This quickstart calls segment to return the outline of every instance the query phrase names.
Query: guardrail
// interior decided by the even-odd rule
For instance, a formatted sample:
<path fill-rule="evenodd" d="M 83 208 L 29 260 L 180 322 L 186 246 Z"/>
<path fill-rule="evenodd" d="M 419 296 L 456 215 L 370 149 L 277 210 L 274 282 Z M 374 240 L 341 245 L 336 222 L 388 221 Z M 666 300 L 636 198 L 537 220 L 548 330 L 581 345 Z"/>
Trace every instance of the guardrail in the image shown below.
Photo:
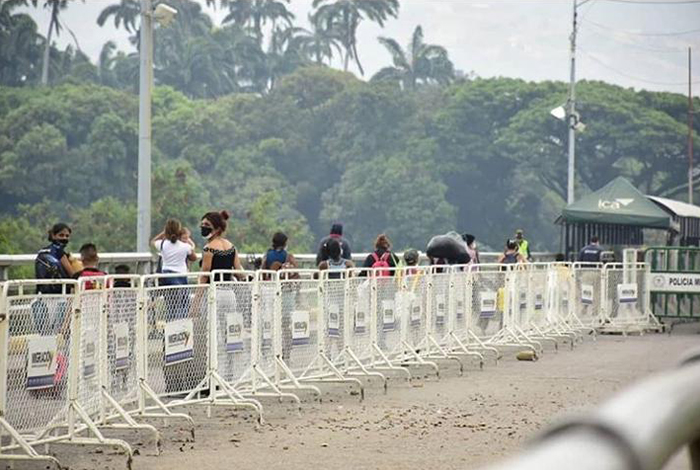
<path fill-rule="evenodd" d="M 143 253 L 123 252 L 100 253 L 100 268 L 106 272 L 113 273 L 113 267 L 120 264 L 130 265 L 133 274 L 147 274 L 154 273 L 158 260 L 158 255 L 150 252 Z M 10 271 L 14 268 L 25 266 L 33 266 L 37 254 L 16 254 L 12 255 L 0 255 L 0 282 L 10 279 Z M 294 254 L 301 267 L 305 269 L 315 268 L 316 254 Z M 533 252 L 533 260 L 539 262 L 551 262 L 555 260 L 555 254 L 546 252 Z M 481 262 L 486 263 L 496 262 L 500 253 L 494 252 L 479 253 Z M 245 268 L 251 269 L 253 267 L 246 265 L 249 258 L 261 257 L 265 254 L 241 253 L 239 256 Z M 369 253 L 354 253 L 352 259 L 357 265 L 361 265 Z M 420 253 L 420 264 L 427 264 L 428 260 L 424 253 Z M 73 255 L 79 258 L 79 252 Z M 401 256 L 402 252 L 397 254 Z"/>
<path fill-rule="evenodd" d="M 565 468 L 571 470 L 595 469 L 600 470 L 660 470 L 669 459 L 685 445 L 689 446 L 692 470 L 700 470 L 700 348 L 690 352 L 677 369 L 655 375 L 616 395 L 592 413 L 564 420 L 547 431 L 521 455 L 502 464 L 491 466 L 488 470 L 557 470 Z"/>

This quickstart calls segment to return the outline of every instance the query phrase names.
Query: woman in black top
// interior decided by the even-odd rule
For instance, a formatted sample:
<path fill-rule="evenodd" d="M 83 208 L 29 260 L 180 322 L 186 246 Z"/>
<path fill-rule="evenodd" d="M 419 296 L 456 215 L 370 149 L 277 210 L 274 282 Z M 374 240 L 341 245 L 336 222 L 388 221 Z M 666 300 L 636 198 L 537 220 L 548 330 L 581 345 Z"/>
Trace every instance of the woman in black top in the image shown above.
<path fill-rule="evenodd" d="M 204 215 L 200 223 L 201 235 L 208 241 L 203 249 L 201 268 L 201 272 L 210 272 L 216 270 L 242 270 L 242 268 L 237 251 L 232 243 L 224 237 L 225 232 L 229 215 L 227 211 L 211 212 Z M 209 277 L 203 275 L 200 279 L 200 283 L 209 283 Z M 222 280 L 227 281 L 231 279 L 231 275 L 224 275 Z"/>

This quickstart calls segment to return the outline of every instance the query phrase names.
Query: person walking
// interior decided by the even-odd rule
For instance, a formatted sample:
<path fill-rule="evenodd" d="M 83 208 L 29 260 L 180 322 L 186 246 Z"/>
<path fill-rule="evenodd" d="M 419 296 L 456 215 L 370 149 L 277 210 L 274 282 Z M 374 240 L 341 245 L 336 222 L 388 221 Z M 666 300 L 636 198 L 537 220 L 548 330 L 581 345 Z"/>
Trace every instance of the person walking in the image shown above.
<path fill-rule="evenodd" d="M 522 229 L 518 229 L 516 232 L 516 236 L 515 240 L 518 246 L 518 250 L 519 254 L 523 256 L 528 261 L 532 259 L 528 241 L 524 237 L 524 233 Z"/>
<path fill-rule="evenodd" d="M 467 252 L 470 258 L 469 265 L 479 264 L 480 263 L 478 250 L 474 235 L 466 233 L 462 235 L 466 245 Z"/>
<path fill-rule="evenodd" d="M 526 263 L 527 261 L 523 255 L 519 251 L 518 243 L 513 240 L 508 240 L 505 249 L 504 253 L 499 256 L 498 263 L 501 264 L 513 264 Z"/>
<path fill-rule="evenodd" d="M 330 239 L 327 244 L 327 249 L 329 257 L 327 260 L 322 261 L 318 266 L 318 270 L 329 270 L 328 279 L 338 279 L 342 278 L 342 272 L 348 269 L 352 269 L 354 265 L 352 261 L 342 258 L 341 254 L 342 250 L 340 242 L 336 239 Z"/>
<path fill-rule="evenodd" d="M 578 261 L 582 262 L 593 263 L 600 263 L 603 250 L 599 243 L 599 238 L 596 236 L 591 236 L 589 244 L 582 248 L 579 254 Z"/>
<path fill-rule="evenodd" d="M 343 238 L 343 225 L 340 223 L 334 223 L 331 228 L 330 234 L 321 240 L 317 254 L 316 261 L 316 266 L 329 258 L 328 247 L 328 242 L 330 239 L 334 239 L 338 240 L 341 246 L 341 256 L 343 259 L 350 260 L 352 259 L 352 255 L 350 246 L 346 239 Z"/>
<path fill-rule="evenodd" d="M 398 264 L 398 260 L 395 254 L 391 252 L 391 242 L 387 235 L 381 234 L 375 239 L 375 251 L 369 254 L 364 261 L 363 267 L 368 268 L 373 268 L 375 276 L 393 276 L 393 271 L 385 268 L 395 268 Z M 366 276 L 367 271 L 363 271 L 361 275 Z"/>

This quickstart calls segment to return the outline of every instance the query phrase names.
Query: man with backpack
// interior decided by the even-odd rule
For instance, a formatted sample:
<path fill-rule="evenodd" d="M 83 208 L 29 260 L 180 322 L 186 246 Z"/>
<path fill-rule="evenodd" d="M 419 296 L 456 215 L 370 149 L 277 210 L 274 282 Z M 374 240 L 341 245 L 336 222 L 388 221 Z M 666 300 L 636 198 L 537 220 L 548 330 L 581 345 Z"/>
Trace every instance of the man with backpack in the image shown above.
<path fill-rule="evenodd" d="M 380 276 L 393 276 L 394 272 L 390 268 L 395 268 L 398 264 L 398 259 L 391 251 L 391 243 L 387 235 L 383 234 L 380 234 L 375 241 L 375 251 L 369 254 L 365 260 L 363 267 L 373 269 L 373 275 Z M 363 271 L 360 275 L 367 276 L 367 271 Z"/>
<path fill-rule="evenodd" d="M 319 266 L 321 262 L 329 259 L 328 242 L 331 239 L 335 239 L 341 244 L 341 257 L 346 260 L 351 260 L 352 256 L 350 245 L 343 237 L 343 225 L 339 223 L 334 223 L 331 228 L 329 236 L 323 238 L 320 243 L 316 259 L 316 266 Z"/>

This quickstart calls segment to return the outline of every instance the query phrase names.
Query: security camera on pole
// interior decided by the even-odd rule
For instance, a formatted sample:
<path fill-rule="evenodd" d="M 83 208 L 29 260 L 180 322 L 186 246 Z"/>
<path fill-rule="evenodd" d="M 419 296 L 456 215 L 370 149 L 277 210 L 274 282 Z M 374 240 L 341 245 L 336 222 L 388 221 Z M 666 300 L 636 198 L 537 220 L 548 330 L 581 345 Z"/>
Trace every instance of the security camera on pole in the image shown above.
<path fill-rule="evenodd" d="M 575 179 L 575 135 L 576 131 L 583 131 L 585 127 L 575 109 L 575 86 L 576 82 L 575 71 L 576 40 L 577 30 L 577 8 L 591 0 L 573 0 L 573 26 L 570 38 L 570 73 L 569 96 L 566 107 L 562 106 L 553 109 L 550 113 L 556 118 L 563 121 L 568 121 L 568 155 L 567 204 L 572 204 L 575 199 L 574 189 Z"/>
<path fill-rule="evenodd" d="M 153 20 L 164 26 L 170 23 L 177 13 L 176 9 L 164 4 L 159 4 L 154 10 L 152 6 L 152 0 L 141 0 L 140 61 L 139 112 L 138 180 L 137 203 L 137 252 L 148 252 L 150 235 L 151 219 L 151 103 L 153 59 Z"/>

